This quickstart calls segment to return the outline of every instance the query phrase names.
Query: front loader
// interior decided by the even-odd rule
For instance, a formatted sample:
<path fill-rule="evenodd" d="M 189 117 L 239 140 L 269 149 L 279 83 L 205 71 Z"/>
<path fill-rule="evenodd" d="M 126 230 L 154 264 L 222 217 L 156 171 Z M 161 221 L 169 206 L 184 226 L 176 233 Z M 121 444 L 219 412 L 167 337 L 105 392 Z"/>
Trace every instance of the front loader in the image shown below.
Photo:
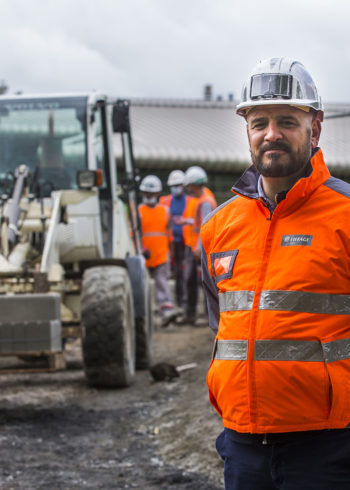
<path fill-rule="evenodd" d="M 151 285 L 141 248 L 140 225 L 137 209 L 136 182 L 129 119 L 129 103 L 124 100 L 111 101 L 105 96 L 94 93 L 76 95 L 0 96 L 0 355 L 27 358 L 50 356 L 63 352 L 66 339 L 81 336 L 84 368 L 88 383 L 97 387 L 127 387 L 133 380 L 136 368 L 147 368 L 151 362 L 152 330 Z M 122 187 L 118 180 L 112 144 L 113 133 L 119 133 L 122 140 L 125 180 Z"/>

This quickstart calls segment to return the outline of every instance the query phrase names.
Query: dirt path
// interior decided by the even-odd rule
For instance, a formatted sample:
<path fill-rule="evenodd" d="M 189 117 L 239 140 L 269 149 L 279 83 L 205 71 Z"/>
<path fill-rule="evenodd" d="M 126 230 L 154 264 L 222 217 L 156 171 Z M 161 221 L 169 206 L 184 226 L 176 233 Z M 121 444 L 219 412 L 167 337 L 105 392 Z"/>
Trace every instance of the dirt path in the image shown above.
<path fill-rule="evenodd" d="M 215 451 L 215 439 L 221 428 L 221 421 L 208 402 L 205 377 L 214 338 L 208 327 L 195 328 L 170 326 L 168 329 L 154 333 L 155 361 L 165 361 L 178 365 L 195 362 L 198 367 L 184 372 L 172 382 L 154 383 L 148 371 L 138 372 L 134 385 L 124 390 L 97 390 L 87 386 L 84 378 L 78 340 L 67 348 L 68 368 L 65 372 L 0 376 L 1 399 L 0 404 L 0 444 L 1 450 L 0 489 L 18 489 L 68 489 L 117 489 L 136 488 L 142 490 L 165 489 L 214 490 L 222 488 L 222 464 Z"/>

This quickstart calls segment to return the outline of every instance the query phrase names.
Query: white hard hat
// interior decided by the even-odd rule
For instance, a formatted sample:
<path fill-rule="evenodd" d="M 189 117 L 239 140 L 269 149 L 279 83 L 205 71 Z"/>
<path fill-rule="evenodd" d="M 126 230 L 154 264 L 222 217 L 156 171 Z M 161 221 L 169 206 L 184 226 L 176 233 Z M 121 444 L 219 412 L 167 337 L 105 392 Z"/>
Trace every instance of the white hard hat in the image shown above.
<path fill-rule="evenodd" d="M 149 175 L 145 177 L 144 177 L 141 183 L 139 188 L 142 192 L 157 193 L 162 191 L 162 185 L 161 181 L 157 176 L 153 175 Z"/>
<path fill-rule="evenodd" d="M 167 184 L 169 186 L 174 186 L 181 185 L 184 183 L 185 173 L 181 170 L 175 170 L 171 171 L 168 177 Z"/>
<path fill-rule="evenodd" d="M 257 106 L 265 105 L 284 104 L 310 108 L 321 113 L 321 121 L 323 114 L 323 106 L 322 102 L 312 78 L 309 73 L 300 62 L 287 58 L 271 58 L 258 63 L 245 83 L 242 90 L 241 101 L 236 110 L 239 115 L 245 116 L 247 113 L 247 109 Z"/>
<path fill-rule="evenodd" d="M 207 175 L 203 168 L 202 168 L 198 166 L 192 166 L 194 167 L 189 167 L 186 172 L 185 175 L 184 185 L 194 184 L 195 185 L 203 185 L 208 182 L 206 181 L 208 180 Z"/>

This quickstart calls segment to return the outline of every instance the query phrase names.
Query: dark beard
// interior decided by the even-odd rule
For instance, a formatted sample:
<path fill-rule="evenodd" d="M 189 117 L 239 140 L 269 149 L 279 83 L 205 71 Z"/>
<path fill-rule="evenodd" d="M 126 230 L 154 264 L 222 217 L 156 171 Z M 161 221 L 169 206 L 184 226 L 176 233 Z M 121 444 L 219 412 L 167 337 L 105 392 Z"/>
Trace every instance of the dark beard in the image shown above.
<path fill-rule="evenodd" d="M 306 167 L 311 155 L 311 147 L 309 138 L 308 137 L 305 143 L 296 153 L 286 142 L 280 141 L 263 144 L 256 154 L 251 153 L 253 163 L 261 175 L 265 177 L 286 177 L 301 172 Z M 262 159 L 265 151 L 269 151 L 270 150 L 284 150 L 289 156 L 289 161 L 280 162 L 280 159 L 285 158 L 285 155 L 272 155 L 269 159 L 269 163 L 263 163 Z"/>

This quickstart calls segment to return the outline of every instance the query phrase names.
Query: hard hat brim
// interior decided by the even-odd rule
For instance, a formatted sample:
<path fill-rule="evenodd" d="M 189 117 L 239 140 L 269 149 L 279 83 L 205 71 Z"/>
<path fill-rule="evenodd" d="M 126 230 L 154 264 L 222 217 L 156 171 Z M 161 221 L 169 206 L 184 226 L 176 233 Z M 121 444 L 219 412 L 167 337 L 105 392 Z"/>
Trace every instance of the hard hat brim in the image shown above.
<path fill-rule="evenodd" d="M 284 105 L 288 105 L 302 109 L 303 108 L 307 108 L 312 109 L 318 112 L 324 112 L 323 108 L 319 101 L 303 101 L 299 99 L 290 99 L 286 100 L 282 99 L 260 99 L 256 101 L 249 101 L 239 104 L 236 108 L 236 113 L 241 116 L 246 117 L 249 111 L 255 107 L 265 106 Z"/>

